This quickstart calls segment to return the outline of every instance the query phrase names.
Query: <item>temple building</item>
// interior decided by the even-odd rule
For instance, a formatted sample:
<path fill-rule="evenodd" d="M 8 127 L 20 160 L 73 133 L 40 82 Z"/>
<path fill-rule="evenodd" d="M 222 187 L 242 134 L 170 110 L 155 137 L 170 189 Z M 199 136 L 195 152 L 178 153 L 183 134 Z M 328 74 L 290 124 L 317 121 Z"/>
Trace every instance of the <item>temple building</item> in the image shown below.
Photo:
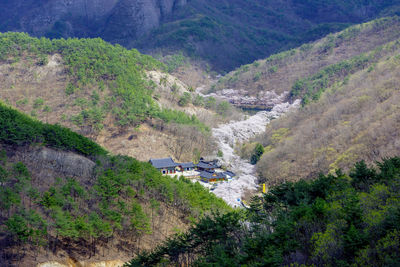
<path fill-rule="evenodd" d="M 218 167 L 216 163 L 212 161 L 206 161 L 202 160 L 197 164 L 192 163 L 194 162 L 177 163 L 170 157 L 168 158 L 155 159 L 151 159 L 148 161 L 164 175 L 175 176 L 183 176 L 190 179 L 199 179 L 203 182 L 210 183 L 218 182 L 232 179 L 232 178 L 237 175 L 229 171 L 225 171 Z"/>
<path fill-rule="evenodd" d="M 174 174 L 176 173 L 176 169 L 178 166 L 178 164 L 174 162 L 172 158 L 170 157 L 168 158 L 154 159 L 150 159 L 149 162 L 163 174 Z"/>

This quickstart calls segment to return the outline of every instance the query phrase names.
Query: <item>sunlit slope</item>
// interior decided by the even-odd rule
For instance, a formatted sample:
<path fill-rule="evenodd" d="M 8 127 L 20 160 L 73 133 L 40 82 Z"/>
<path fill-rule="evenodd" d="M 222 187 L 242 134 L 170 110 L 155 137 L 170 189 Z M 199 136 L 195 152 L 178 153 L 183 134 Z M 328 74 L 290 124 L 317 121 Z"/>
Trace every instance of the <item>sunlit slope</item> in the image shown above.
<path fill-rule="evenodd" d="M 100 39 L 56 39 L 34 38 L 22 33 L 5 33 L 0 35 L 0 98 L 4 101 L 24 112 L 43 121 L 51 123 L 59 123 L 99 142 L 113 152 L 130 155 L 144 160 L 153 157 L 160 157 L 174 154 L 166 144 L 174 144 L 180 135 L 167 130 L 171 128 L 181 128 L 181 132 L 192 132 L 200 139 L 207 139 L 208 129 L 196 116 L 202 114 L 207 117 L 208 113 L 204 108 L 188 105 L 188 111 L 178 103 L 182 96 L 190 94 L 187 86 L 166 72 L 166 67 L 151 57 L 141 54 L 136 50 L 128 50 L 118 45 L 112 45 Z M 195 143 L 184 155 L 190 159 L 195 148 L 202 152 L 200 148 L 205 146 Z M 142 148 L 146 144 L 148 148 L 145 152 Z"/>
<path fill-rule="evenodd" d="M 211 91 L 219 91 L 223 89 L 227 89 L 242 90 L 242 94 L 249 96 L 254 96 L 260 98 L 267 92 L 274 92 L 278 94 L 285 92 L 291 93 L 286 97 L 294 99 L 302 97 L 309 93 L 308 98 L 313 98 L 314 93 L 318 94 L 319 89 L 310 89 L 311 93 L 304 90 L 297 90 L 302 84 L 297 82 L 307 82 L 307 79 L 317 81 L 315 87 L 327 87 L 337 79 L 342 80 L 345 76 L 374 63 L 373 59 L 366 63 L 362 58 L 356 58 L 372 51 L 389 42 L 397 40 L 400 36 L 400 19 L 397 17 L 391 17 L 377 20 L 364 24 L 353 26 L 343 31 L 336 34 L 332 34 L 316 42 L 303 45 L 299 48 L 280 53 L 263 60 L 256 61 L 250 65 L 245 65 L 221 78 L 216 85 L 211 88 Z"/>
<path fill-rule="evenodd" d="M 340 66 L 344 68 L 343 73 L 334 69 L 336 74 L 334 79 L 323 80 L 324 75 L 331 77 L 328 72 L 324 72 L 320 75 L 306 81 L 304 86 L 299 88 L 299 96 L 303 96 L 303 108 L 271 123 L 260 140 L 266 148 L 266 152 L 257 165 L 262 182 L 266 181 L 271 184 L 275 184 L 289 180 L 296 180 L 302 177 L 311 177 L 325 170 L 334 171 L 339 168 L 348 169 L 354 162 L 363 159 L 368 163 L 399 154 L 400 148 L 400 93 L 399 89 L 400 79 L 400 39 L 384 45 L 351 60 Z M 316 97 L 306 98 L 308 93 Z M 321 81 L 326 83 L 318 84 L 313 81 Z M 345 71 L 348 66 L 352 71 Z M 319 91 L 312 91 L 317 87 Z"/>

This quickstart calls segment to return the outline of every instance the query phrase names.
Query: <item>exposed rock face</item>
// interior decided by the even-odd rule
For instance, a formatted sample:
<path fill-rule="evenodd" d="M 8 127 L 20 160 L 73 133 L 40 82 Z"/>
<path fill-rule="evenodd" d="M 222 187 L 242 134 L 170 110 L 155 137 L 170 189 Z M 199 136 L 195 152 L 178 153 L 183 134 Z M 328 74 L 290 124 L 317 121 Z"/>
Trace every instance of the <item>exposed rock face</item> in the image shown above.
<path fill-rule="evenodd" d="M 157 27 L 165 16 L 170 14 L 176 8 L 186 4 L 187 0 L 50 0 L 18 0 L 12 1 L 4 0 L 0 0 L 0 10 L 8 12 L 0 12 L 0 31 L 14 30 L 25 31 L 37 36 L 48 35 L 51 37 L 56 37 L 79 36 L 84 37 L 101 36 L 107 40 L 117 41 L 122 44 L 127 39 L 135 38 L 146 33 L 155 27 Z"/>
<path fill-rule="evenodd" d="M 14 151 L 7 150 L 12 161 L 21 161 L 26 165 L 33 175 L 34 179 L 39 179 L 43 190 L 44 189 L 53 184 L 56 177 L 77 177 L 87 185 L 94 176 L 94 169 L 96 165 L 93 161 L 85 157 L 72 152 L 66 152 L 44 147 L 21 147 Z"/>
<path fill-rule="evenodd" d="M 113 10 L 104 29 L 103 36 L 108 40 L 122 44 L 126 44 L 128 38 L 138 37 L 148 32 L 152 29 L 158 27 L 163 18 L 172 12 L 175 7 L 186 4 L 186 0 L 120 0 Z"/>

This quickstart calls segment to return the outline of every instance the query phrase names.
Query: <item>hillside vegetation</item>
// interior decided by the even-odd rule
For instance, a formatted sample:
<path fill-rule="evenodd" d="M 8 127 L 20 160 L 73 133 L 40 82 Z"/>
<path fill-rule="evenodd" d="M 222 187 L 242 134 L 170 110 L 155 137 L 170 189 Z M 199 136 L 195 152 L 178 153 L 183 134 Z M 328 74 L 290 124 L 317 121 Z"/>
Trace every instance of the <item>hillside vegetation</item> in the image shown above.
<path fill-rule="evenodd" d="M 227 71 L 253 61 L 300 45 L 320 38 L 330 33 L 340 31 L 352 24 L 358 24 L 385 15 L 395 15 L 399 10 L 400 2 L 376 0 L 372 1 L 319 1 L 315 0 L 307 1 L 277 1 L 255 0 L 251 1 L 239 0 L 222 1 L 202 0 L 192 0 L 169 15 L 161 25 L 146 35 L 131 43 L 134 47 L 150 52 L 161 48 L 168 51 L 184 50 L 187 54 L 207 60 L 214 69 Z"/>
<path fill-rule="evenodd" d="M 389 42 L 397 40 L 400 36 L 400 21 L 399 17 L 381 18 L 364 24 L 352 26 L 341 32 L 333 34 L 313 43 L 305 44 L 298 48 L 277 54 L 263 60 L 258 60 L 251 64 L 243 66 L 221 78 L 210 90 L 217 91 L 228 88 L 238 91 L 242 90 L 244 95 L 262 98 L 268 92 L 273 92 L 277 94 L 288 93 L 287 98 L 295 99 L 301 97 L 307 102 L 318 97 L 324 88 L 328 87 L 337 79 L 344 79 L 347 75 L 374 63 L 376 59 L 374 55 L 370 52 Z"/>
<path fill-rule="evenodd" d="M 179 145 L 176 140 L 187 138 L 180 133 L 191 132 L 194 140 L 193 145 L 181 154 L 187 160 L 192 159 L 194 154 L 205 153 L 211 144 L 209 129 L 203 122 L 209 124 L 216 119 L 213 111 L 209 112 L 201 106 L 193 106 L 190 99 L 196 95 L 189 91 L 187 86 L 166 72 L 167 66 L 148 56 L 140 54 L 137 50 L 128 50 L 118 45 L 113 46 L 99 39 L 56 39 L 34 38 L 22 33 L 5 33 L 0 35 L 0 81 L 1 99 L 22 111 L 49 123 L 60 123 L 99 142 L 114 153 L 124 153 L 144 160 L 153 157 L 160 157 L 172 155 L 179 159 L 179 153 L 172 151 Z M 151 144 L 146 152 L 140 147 Z"/>
<path fill-rule="evenodd" d="M 284 183 L 271 189 L 268 193 L 254 199 L 249 209 L 243 214 L 235 212 L 205 217 L 185 233 L 176 235 L 154 250 L 142 253 L 131 261 L 128 266 L 285 266 L 398 266 L 400 262 L 400 201 L 399 187 L 400 183 L 400 158 L 396 157 L 379 162 L 375 168 L 368 168 L 364 162 L 357 163 L 348 175 L 338 170 L 334 175 L 321 175 L 312 181 L 299 181 L 295 183 Z"/>
<path fill-rule="evenodd" d="M 168 121 L 173 121 L 185 124 L 196 123 L 196 121 L 183 113 L 165 109 L 161 110 L 152 99 L 152 92 L 157 85 L 145 78 L 145 70 L 162 69 L 162 64 L 148 56 L 140 54 L 137 50 L 127 50 L 119 46 L 113 46 L 99 39 L 59 39 L 53 40 L 32 38 L 25 34 L 15 33 L 0 34 L 1 60 L 17 63 L 25 53 L 31 60 L 32 64 L 44 65 L 48 64 L 48 55 L 59 53 L 66 64 L 70 80 L 65 93 L 71 95 L 88 86 L 95 87 L 92 97 L 92 103 L 84 103 L 91 108 L 86 109 L 75 119 L 83 122 L 87 120 L 92 121 L 91 125 L 96 129 L 101 129 L 101 124 L 108 110 L 112 110 L 113 114 L 120 125 L 137 124 L 152 116 Z M 100 98 L 100 94 L 107 87 L 110 91 L 110 95 L 104 99 Z"/>
<path fill-rule="evenodd" d="M 266 182 L 270 184 L 277 184 L 288 180 L 293 181 L 305 177 L 315 177 L 319 172 L 328 170 L 333 171 L 338 168 L 348 169 L 355 162 L 362 159 L 369 164 L 384 158 L 393 156 L 398 154 L 400 150 L 399 141 L 400 123 L 399 114 L 399 102 L 400 40 L 398 39 L 339 63 L 324 67 L 314 74 L 298 80 L 292 88 L 291 93 L 292 97 L 301 97 L 303 101 L 303 107 L 297 111 L 272 122 L 267 128 L 265 134 L 257 139 L 265 146 L 265 152 L 257 166 L 260 177 L 260 182 Z M 385 30 L 389 32 L 393 29 L 388 25 Z M 392 32 L 397 32 L 396 25 Z"/>
<path fill-rule="evenodd" d="M 150 53 L 183 51 L 185 54 L 208 61 L 213 69 L 220 71 L 229 71 L 236 67 L 300 45 L 320 38 L 326 34 L 339 31 L 351 25 L 368 21 L 379 17 L 399 14 L 400 4 L 398 0 L 387 1 L 379 0 L 360 1 L 356 0 L 343 1 L 339 0 L 322 1 L 318 0 L 301 1 L 297 0 L 235 0 L 225 1 L 203 0 L 166 0 L 150 1 L 128 0 L 93 1 L 75 0 L 67 2 L 60 0 L 47 1 L 43 0 L 22 0 L 4 1 L 0 2 L 0 9 L 8 11 L 0 14 L 0 31 L 24 31 L 39 37 L 44 36 L 52 38 L 85 37 L 100 37 L 107 41 L 120 44 L 130 48 L 134 47 Z"/>
<path fill-rule="evenodd" d="M 148 163 L 143 163 L 125 156 L 113 156 L 92 141 L 58 125 L 49 125 L 34 120 L 0 103 L 0 180 L 1 184 L 0 193 L 0 244 L 1 248 L 0 261 L 2 266 L 8 266 L 12 263 L 26 266 L 51 259 L 64 259 L 69 256 L 75 260 L 93 258 L 109 258 L 125 259 L 144 248 L 150 248 L 170 234 L 186 229 L 189 223 L 214 210 L 229 211 L 228 206 L 200 185 L 184 179 L 176 179 L 163 176 Z"/>

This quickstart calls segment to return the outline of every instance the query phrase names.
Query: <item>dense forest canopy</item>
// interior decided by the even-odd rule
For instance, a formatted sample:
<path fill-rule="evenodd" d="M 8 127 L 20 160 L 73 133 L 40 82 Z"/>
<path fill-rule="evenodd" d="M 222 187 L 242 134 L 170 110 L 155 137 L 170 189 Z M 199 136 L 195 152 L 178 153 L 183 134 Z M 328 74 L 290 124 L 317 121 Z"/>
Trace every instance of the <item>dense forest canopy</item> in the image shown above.
<path fill-rule="evenodd" d="M 202 186 L 185 179 L 175 179 L 163 176 L 148 163 L 144 163 L 125 156 L 111 156 L 102 148 L 92 141 L 61 126 L 45 124 L 34 120 L 3 104 L 0 104 L 0 184 L 0 210 L 1 238 L 0 243 L 2 252 L 0 262 L 6 262 L 22 258 L 24 253 L 14 254 L 12 248 L 20 246 L 27 246 L 36 251 L 42 248 L 55 251 L 59 248 L 70 244 L 82 242 L 91 249 L 90 255 L 96 254 L 96 244 L 104 239 L 108 240 L 117 234 L 129 237 L 133 240 L 140 236 L 153 232 L 153 221 L 159 209 L 175 209 L 181 212 L 187 222 L 194 221 L 213 210 L 227 211 L 231 209 L 222 200 L 217 198 Z M 20 149 L 28 149 L 33 148 L 48 147 L 62 151 L 72 151 L 86 156 L 95 162 L 92 177 L 52 177 L 55 183 L 51 184 L 35 174 L 22 162 L 13 160 L 15 152 Z M 145 212 L 151 206 L 151 214 Z M 25 162 L 36 166 L 35 162 Z"/>
<path fill-rule="evenodd" d="M 164 244 L 153 251 L 142 253 L 126 266 L 180 266 L 187 263 L 191 266 L 398 266 L 400 262 L 400 158 L 396 157 L 378 162 L 376 168 L 367 166 L 364 162 L 357 163 L 348 175 L 338 170 L 335 174 L 321 175 L 312 181 L 301 181 L 294 183 L 285 183 L 270 189 L 268 193 L 254 198 L 251 207 L 242 212 L 233 212 L 205 217 L 187 232 L 168 239 Z"/>

